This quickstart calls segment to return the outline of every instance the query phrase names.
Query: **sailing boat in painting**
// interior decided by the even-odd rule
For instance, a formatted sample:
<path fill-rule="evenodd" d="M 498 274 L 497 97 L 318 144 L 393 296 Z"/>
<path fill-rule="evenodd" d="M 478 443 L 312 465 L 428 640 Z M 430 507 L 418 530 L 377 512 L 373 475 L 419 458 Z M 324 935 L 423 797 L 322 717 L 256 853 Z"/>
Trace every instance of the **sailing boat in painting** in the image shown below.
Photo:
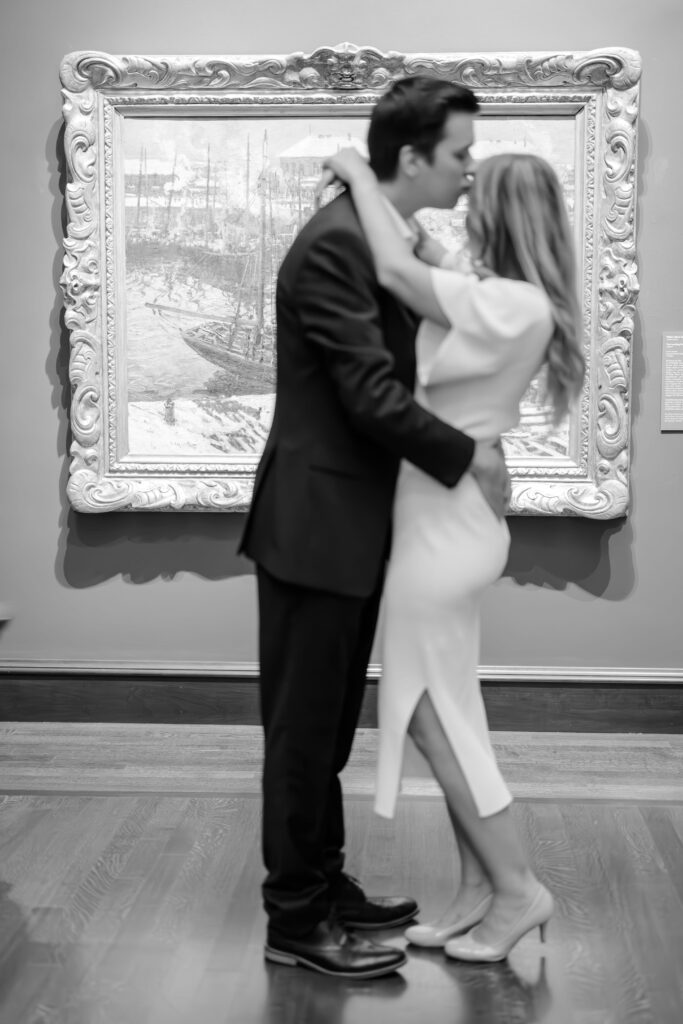
<path fill-rule="evenodd" d="M 146 304 L 167 324 L 179 331 L 183 340 L 190 349 L 223 371 L 214 385 L 218 384 L 232 395 L 256 395 L 273 393 L 275 384 L 274 314 L 273 302 L 276 267 L 281 241 L 274 229 L 272 175 L 268 174 L 267 131 L 264 135 L 262 168 L 257 181 L 258 221 L 256 237 L 250 240 L 239 226 L 231 232 L 228 223 L 224 225 L 221 248 L 223 256 L 241 260 L 243 265 L 236 292 L 227 301 L 228 312 L 223 316 L 156 302 Z M 216 209 L 211 202 L 211 156 L 209 147 L 207 151 L 205 207 L 206 229 L 203 250 L 205 255 L 214 255 L 212 224 Z M 250 145 L 247 139 L 246 197 L 245 209 L 249 214 L 250 180 Z M 202 252 L 198 252 L 200 266 Z"/>

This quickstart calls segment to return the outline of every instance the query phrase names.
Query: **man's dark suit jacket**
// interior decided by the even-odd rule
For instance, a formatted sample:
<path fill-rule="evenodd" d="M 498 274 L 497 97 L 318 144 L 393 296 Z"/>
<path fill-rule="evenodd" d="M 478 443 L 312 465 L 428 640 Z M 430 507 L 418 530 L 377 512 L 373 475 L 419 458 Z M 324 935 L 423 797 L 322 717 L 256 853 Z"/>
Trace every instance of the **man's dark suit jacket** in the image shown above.
<path fill-rule="evenodd" d="M 349 195 L 345 192 L 313 216 L 297 236 L 280 269 L 277 290 L 277 384 L 273 424 L 256 475 L 253 499 L 240 548 L 274 577 L 299 585 L 355 597 L 367 597 L 376 586 L 389 545 L 391 511 L 399 463 L 404 457 L 447 486 L 454 486 L 471 462 L 474 444 L 469 437 L 440 421 L 414 401 L 416 316 L 379 286 L 366 242 Z"/>

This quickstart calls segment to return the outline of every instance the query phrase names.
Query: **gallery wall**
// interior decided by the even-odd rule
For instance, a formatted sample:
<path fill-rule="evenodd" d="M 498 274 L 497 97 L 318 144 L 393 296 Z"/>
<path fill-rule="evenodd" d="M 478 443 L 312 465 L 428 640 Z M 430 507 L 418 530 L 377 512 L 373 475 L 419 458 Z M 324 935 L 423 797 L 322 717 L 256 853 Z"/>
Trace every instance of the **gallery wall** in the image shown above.
<path fill-rule="evenodd" d="M 400 51 L 588 49 L 616 44 L 639 49 L 644 62 L 638 168 L 638 251 L 641 288 L 633 360 L 632 512 L 628 519 L 605 522 L 571 519 L 512 519 L 512 548 L 507 573 L 487 598 L 484 610 L 482 662 L 493 667 L 547 666 L 570 670 L 641 670 L 654 678 L 683 666 L 681 518 L 683 503 L 683 434 L 660 434 L 661 333 L 683 329 L 681 273 L 683 135 L 679 129 L 679 48 L 683 25 L 681 0 L 622 0 L 618 7 L 580 0 L 567 4 L 481 0 L 472 5 L 438 0 L 375 0 L 316 5 L 309 0 L 264 0 L 257 4 L 204 0 L 191 8 L 177 0 L 120 0 L 115 6 L 75 0 L 65 6 L 46 0 L 9 0 L 0 13 L 0 73 L 3 77 L 1 195 L 3 209 L 1 402 L 0 604 L 10 620 L 0 628 L 0 665 L 140 664 L 203 667 L 252 663 L 256 660 L 256 601 L 252 565 L 235 554 L 243 517 L 229 514 L 124 513 L 90 516 L 71 512 L 65 497 L 67 474 L 68 341 L 60 319 L 64 168 L 60 153 L 61 115 L 58 69 L 63 54 L 81 48 L 123 53 L 287 53 L 347 41 Z"/>

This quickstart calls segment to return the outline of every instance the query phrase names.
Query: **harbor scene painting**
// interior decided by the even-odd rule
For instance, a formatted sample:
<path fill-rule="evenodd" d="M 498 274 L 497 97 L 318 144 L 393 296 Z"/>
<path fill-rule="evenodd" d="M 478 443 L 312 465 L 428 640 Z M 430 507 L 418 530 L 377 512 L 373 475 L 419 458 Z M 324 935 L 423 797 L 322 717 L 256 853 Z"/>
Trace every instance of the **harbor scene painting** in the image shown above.
<path fill-rule="evenodd" d="M 298 231 L 314 211 L 314 192 L 325 157 L 350 144 L 366 154 L 367 118 L 326 117 L 225 117 L 123 117 L 121 146 L 125 239 L 124 347 L 126 455 L 147 460 L 230 461 L 232 457 L 258 456 L 263 449 L 272 417 L 275 383 L 275 286 L 279 265 Z M 575 200 L 576 126 L 573 118 L 481 118 L 477 124 L 476 160 L 505 149 L 535 152 L 552 162 L 561 179 L 571 217 Z M 551 430 L 540 386 L 536 381 L 523 401 L 521 425 L 503 439 L 510 459 L 568 457 L 570 424 Z M 452 211 L 425 210 L 419 215 L 424 226 L 450 249 L 465 245 L 465 202 Z"/>

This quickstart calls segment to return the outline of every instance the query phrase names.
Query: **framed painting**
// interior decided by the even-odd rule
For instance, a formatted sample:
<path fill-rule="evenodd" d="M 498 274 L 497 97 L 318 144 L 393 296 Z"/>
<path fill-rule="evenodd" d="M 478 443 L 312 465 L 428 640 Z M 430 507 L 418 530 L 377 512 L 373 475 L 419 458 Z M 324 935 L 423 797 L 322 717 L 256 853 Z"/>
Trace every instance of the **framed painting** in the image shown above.
<path fill-rule="evenodd" d="M 469 85 L 481 101 L 474 157 L 511 149 L 539 153 L 554 165 L 562 182 L 577 243 L 588 372 L 578 408 L 559 429 L 551 429 L 538 381 L 523 399 L 520 425 L 503 439 L 513 479 L 512 513 L 614 518 L 628 513 L 630 364 L 638 283 L 635 250 L 635 179 L 640 60 L 636 52 L 618 48 L 576 53 L 400 54 L 346 44 L 305 54 L 242 56 L 114 56 L 97 52 L 72 52 L 61 64 L 65 126 L 67 232 L 62 282 L 70 347 L 72 445 L 68 499 L 78 511 L 199 509 L 243 512 L 249 505 L 255 470 L 272 418 L 275 382 L 275 282 L 279 263 L 299 228 L 313 212 L 315 186 L 324 157 L 345 144 L 364 149 L 369 115 L 375 101 L 395 78 L 424 73 Z M 423 210 L 422 223 L 451 247 L 463 242 L 465 205 L 450 211 Z"/>

